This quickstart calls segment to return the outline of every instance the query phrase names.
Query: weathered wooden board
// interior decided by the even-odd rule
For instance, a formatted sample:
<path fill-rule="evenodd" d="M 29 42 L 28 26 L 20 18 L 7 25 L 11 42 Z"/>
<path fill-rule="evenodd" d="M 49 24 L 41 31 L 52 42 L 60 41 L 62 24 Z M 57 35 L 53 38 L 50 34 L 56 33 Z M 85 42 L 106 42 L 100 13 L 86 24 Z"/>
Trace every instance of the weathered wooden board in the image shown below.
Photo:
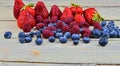
<path fill-rule="evenodd" d="M 98 44 L 98 39 L 91 39 L 91 42 L 88 44 L 84 44 L 82 41 L 82 39 L 80 39 L 80 43 L 78 46 L 74 46 L 70 40 L 65 44 L 60 44 L 58 40 L 54 41 L 57 43 L 49 43 L 48 40 L 44 40 L 43 45 L 39 46 L 35 45 L 35 37 L 32 42 L 33 43 L 25 44 L 20 44 L 18 41 L 17 33 L 21 31 L 17 26 L 15 19 L 14 19 L 12 11 L 13 7 L 13 1 L 15 0 L 0 0 L 0 66 L 40 66 L 120 66 L 120 45 L 120 38 L 115 38 L 109 39 L 109 42 L 107 46 L 105 47 L 100 47 Z M 53 4 L 57 4 L 60 8 L 62 11 L 64 6 L 70 6 L 70 3 L 73 2 L 77 3 L 83 6 L 85 10 L 86 7 L 95 7 L 106 20 L 116 20 L 115 23 L 116 25 L 120 27 L 120 13 L 119 15 L 120 9 L 120 0 L 104 0 L 106 1 L 100 0 L 60 0 L 42 0 L 44 1 L 46 5 L 48 10 L 50 11 L 50 9 Z M 10 31 L 13 33 L 12 37 L 13 38 L 8 40 L 4 39 L 3 35 L 5 31 Z M 38 0 L 24 0 L 25 3 L 36 2 L 40 0 Z"/>

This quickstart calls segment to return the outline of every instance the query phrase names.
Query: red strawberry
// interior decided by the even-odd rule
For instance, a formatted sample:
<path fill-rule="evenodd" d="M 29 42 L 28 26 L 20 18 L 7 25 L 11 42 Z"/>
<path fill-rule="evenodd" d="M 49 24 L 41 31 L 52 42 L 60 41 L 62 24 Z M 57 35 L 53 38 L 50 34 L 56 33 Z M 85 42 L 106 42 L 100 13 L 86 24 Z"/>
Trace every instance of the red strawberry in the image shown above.
<path fill-rule="evenodd" d="M 84 17 L 80 14 L 76 14 L 78 15 L 75 15 L 74 19 L 79 25 L 81 22 L 85 22 L 85 21 Z"/>
<path fill-rule="evenodd" d="M 100 15 L 95 8 L 87 8 L 87 9 L 83 11 L 83 16 L 84 14 L 85 19 L 89 24 L 89 25 L 93 26 L 94 24 L 94 22 L 100 22 L 104 20 Z"/>
<path fill-rule="evenodd" d="M 62 14 L 61 10 L 59 9 L 57 5 L 53 5 L 50 11 L 50 15 L 51 19 L 53 16 L 57 16 L 57 17 L 59 20 Z"/>
<path fill-rule="evenodd" d="M 21 8 L 24 6 L 25 6 L 25 5 L 22 0 L 14 0 L 14 1 L 13 14 L 16 19 L 17 19 L 20 13 Z"/>
<path fill-rule="evenodd" d="M 68 24 L 71 24 L 69 23 L 73 21 L 73 16 L 71 10 L 67 7 L 65 7 L 65 8 L 62 15 L 60 19 L 61 20 Z"/>
<path fill-rule="evenodd" d="M 49 16 L 48 11 L 45 5 L 42 1 L 38 1 L 34 9 L 36 13 L 36 17 L 37 15 L 41 15 L 43 19 L 47 19 Z"/>
<path fill-rule="evenodd" d="M 29 23 L 33 29 L 33 27 L 34 27 L 36 23 L 35 24 L 35 20 L 34 17 L 26 10 L 24 10 L 20 12 L 20 16 L 18 17 L 17 22 L 19 28 L 23 29 L 23 27 L 25 23 Z"/>
<path fill-rule="evenodd" d="M 72 3 L 71 5 L 73 6 L 70 7 L 70 11 L 71 10 L 73 15 L 80 14 L 82 14 L 83 10 L 82 7 L 76 4 Z"/>

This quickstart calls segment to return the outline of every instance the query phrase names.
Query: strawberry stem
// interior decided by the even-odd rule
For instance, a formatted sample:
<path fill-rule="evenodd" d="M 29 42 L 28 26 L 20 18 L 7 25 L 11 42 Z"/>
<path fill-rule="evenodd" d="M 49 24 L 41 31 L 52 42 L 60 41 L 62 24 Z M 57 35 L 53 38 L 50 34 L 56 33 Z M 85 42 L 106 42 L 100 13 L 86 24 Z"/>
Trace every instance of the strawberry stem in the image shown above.
<path fill-rule="evenodd" d="M 76 8 L 77 7 L 79 7 L 79 5 L 72 2 L 71 5 Z"/>
<path fill-rule="evenodd" d="M 34 4 L 36 3 L 29 3 L 29 4 L 22 7 L 21 10 L 21 11 L 24 10 L 29 6 L 30 7 L 34 7 Z"/>

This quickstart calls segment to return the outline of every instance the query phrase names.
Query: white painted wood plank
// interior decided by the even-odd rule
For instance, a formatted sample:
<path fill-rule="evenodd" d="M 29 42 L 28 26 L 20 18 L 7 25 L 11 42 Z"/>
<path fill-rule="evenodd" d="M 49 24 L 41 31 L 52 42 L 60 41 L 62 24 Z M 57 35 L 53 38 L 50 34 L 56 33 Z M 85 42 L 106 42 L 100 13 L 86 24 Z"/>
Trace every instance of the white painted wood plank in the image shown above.
<path fill-rule="evenodd" d="M 50 6 L 54 4 L 57 4 L 59 6 L 67 6 L 71 4 L 71 2 L 77 3 L 83 6 L 118 6 L 116 7 L 120 6 L 119 2 L 120 4 L 120 0 L 103 0 L 105 1 L 101 0 L 96 0 L 98 1 L 94 0 L 41 0 L 45 2 L 46 6 Z M 0 3 L 1 6 L 13 6 L 13 1 L 15 0 L 1 0 Z M 22 0 L 26 3 L 31 3 L 31 2 L 35 3 L 40 0 Z M 88 3 L 89 3 L 89 4 L 88 5 Z"/>

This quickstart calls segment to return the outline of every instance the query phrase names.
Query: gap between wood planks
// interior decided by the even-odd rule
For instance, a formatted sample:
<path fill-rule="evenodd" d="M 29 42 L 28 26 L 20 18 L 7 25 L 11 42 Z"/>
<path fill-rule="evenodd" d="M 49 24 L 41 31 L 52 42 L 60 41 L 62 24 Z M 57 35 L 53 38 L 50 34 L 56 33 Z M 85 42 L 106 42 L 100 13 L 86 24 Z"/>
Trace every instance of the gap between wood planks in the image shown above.
<path fill-rule="evenodd" d="M 10 61 L 0 60 L 0 62 L 15 63 L 30 63 L 34 64 L 32 63 L 43 64 L 89 64 L 102 65 L 120 65 L 120 63 L 70 63 L 58 62 L 41 62 L 29 61 Z"/>

